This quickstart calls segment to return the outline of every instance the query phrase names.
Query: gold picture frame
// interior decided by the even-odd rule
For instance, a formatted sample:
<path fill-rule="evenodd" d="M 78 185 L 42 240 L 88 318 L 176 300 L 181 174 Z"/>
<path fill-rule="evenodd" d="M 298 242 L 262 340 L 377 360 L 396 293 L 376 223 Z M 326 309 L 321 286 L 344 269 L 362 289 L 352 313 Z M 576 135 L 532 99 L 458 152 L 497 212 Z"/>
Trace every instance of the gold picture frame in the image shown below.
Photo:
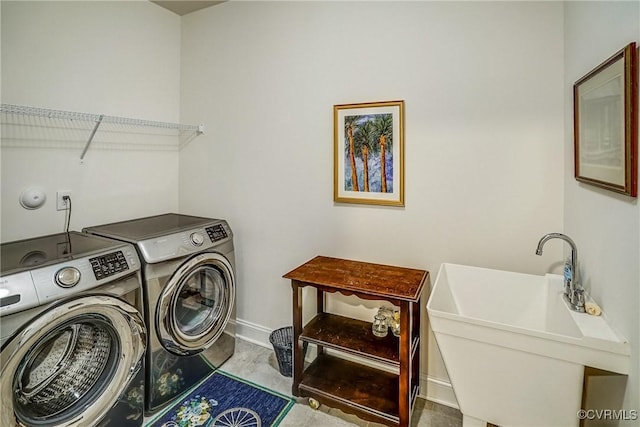
<path fill-rule="evenodd" d="M 334 105 L 334 202 L 394 206 L 404 206 L 404 101 L 392 101 Z"/>
<path fill-rule="evenodd" d="M 632 42 L 623 48 L 575 83 L 574 88 L 574 172 L 575 180 L 633 197 L 637 197 L 638 113 L 638 72 L 636 43 Z"/>

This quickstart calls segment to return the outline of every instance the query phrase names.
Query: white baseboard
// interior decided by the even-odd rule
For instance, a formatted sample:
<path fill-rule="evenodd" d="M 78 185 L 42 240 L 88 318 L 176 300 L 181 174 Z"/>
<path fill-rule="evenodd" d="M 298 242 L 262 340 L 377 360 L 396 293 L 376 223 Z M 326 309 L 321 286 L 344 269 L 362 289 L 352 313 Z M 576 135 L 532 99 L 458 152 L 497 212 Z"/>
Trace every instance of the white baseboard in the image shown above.
<path fill-rule="evenodd" d="M 423 372 L 420 377 L 420 396 L 430 401 L 443 405 L 457 409 L 460 409 L 452 387 L 450 383 L 447 381 L 431 377 Z"/>
<path fill-rule="evenodd" d="M 271 334 L 272 330 L 263 326 L 241 319 L 236 319 L 236 336 L 244 340 L 263 347 L 272 348 L 269 339 L 269 335 Z"/>
<path fill-rule="evenodd" d="M 420 374 L 420 397 L 424 398 L 433 402 L 457 409 L 459 408 L 452 386 L 449 382 L 429 376 L 425 373 Z M 241 339 L 266 348 L 272 348 L 269 339 L 272 329 L 241 319 L 236 319 L 235 325 L 236 327 L 236 336 Z M 313 358 L 315 353 L 314 349 L 307 353 L 307 358 Z"/>

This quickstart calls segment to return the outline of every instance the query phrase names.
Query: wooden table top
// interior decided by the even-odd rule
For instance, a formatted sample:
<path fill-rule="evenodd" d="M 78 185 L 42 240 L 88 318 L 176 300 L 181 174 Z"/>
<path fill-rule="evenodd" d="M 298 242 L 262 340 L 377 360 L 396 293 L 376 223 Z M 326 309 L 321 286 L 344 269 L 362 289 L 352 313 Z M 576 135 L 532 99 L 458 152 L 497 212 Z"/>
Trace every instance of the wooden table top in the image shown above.
<path fill-rule="evenodd" d="M 429 275 L 429 271 L 402 267 L 378 264 L 321 256 L 317 256 L 293 270 L 282 277 L 301 282 L 332 288 L 338 291 L 342 290 L 385 298 L 390 298 L 417 302 L 420 298 L 424 284 Z"/>

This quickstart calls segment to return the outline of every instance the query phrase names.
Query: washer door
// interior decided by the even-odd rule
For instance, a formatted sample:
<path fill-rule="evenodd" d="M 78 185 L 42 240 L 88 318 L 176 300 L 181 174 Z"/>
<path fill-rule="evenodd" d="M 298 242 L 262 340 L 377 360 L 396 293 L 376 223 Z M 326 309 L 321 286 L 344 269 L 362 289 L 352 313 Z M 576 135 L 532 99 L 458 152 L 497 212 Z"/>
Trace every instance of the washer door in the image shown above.
<path fill-rule="evenodd" d="M 48 427 L 55 426 L 85 426 L 96 425 L 118 401 L 119 397 L 140 368 L 146 345 L 146 330 L 139 312 L 133 307 L 125 302 L 109 296 L 93 295 L 62 302 L 53 306 L 35 318 L 3 347 L 0 353 L 1 372 L 0 395 L 0 426 L 28 425 Z"/>
<path fill-rule="evenodd" d="M 166 284 L 159 298 L 156 310 L 156 326 L 160 341 L 167 350 L 178 355 L 191 355 L 199 353 L 213 344 L 223 333 L 234 307 L 235 291 L 235 281 L 231 264 L 223 255 L 216 253 L 203 253 L 189 259 L 179 267 Z"/>

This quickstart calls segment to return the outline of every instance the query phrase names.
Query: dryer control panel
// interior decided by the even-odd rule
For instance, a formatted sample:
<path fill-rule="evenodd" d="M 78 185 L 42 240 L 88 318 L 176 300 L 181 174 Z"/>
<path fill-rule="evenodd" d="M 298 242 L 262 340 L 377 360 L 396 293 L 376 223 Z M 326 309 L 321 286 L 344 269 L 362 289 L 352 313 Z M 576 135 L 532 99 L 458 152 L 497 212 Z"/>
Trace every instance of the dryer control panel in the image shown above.
<path fill-rule="evenodd" d="M 140 253 L 145 261 L 150 264 L 157 263 L 186 256 L 204 251 L 231 242 L 233 235 L 229 226 L 225 220 L 218 220 L 217 222 L 206 225 L 200 228 L 188 229 L 177 233 L 173 233 L 141 241 L 137 243 Z"/>
<path fill-rule="evenodd" d="M 228 237 L 228 235 L 222 224 L 218 224 L 211 227 L 206 228 L 206 231 L 208 235 L 212 242 L 216 242 L 224 239 Z"/>

